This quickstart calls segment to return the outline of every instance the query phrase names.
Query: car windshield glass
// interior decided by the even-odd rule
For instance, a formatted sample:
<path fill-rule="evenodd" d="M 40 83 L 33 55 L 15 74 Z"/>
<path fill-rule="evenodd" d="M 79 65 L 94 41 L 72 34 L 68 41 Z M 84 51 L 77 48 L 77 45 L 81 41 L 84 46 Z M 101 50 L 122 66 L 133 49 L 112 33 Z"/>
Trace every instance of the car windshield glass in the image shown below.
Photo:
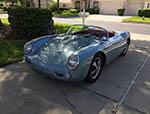
<path fill-rule="evenodd" d="M 107 37 L 107 30 L 104 29 L 100 27 L 90 26 L 78 25 L 74 25 L 70 27 L 67 32 L 66 35 L 91 35 L 95 36 L 99 39 L 104 38 L 102 37 Z"/>
<path fill-rule="evenodd" d="M 67 34 L 73 34 L 77 33 L 81 31 L 83 31 L 89 28 L 87 26 L 79 25 L 74 25 L 70 27 L 66 33 Z"/>

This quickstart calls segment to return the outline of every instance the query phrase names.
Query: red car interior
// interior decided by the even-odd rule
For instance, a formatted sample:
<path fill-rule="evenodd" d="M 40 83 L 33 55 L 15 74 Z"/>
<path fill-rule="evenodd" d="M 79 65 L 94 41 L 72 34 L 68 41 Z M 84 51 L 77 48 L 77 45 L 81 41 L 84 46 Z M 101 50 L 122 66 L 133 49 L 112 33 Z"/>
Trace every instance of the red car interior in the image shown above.
<path fill-rule="evenodd" d="M 106 38 L 107 36 L 107 32 L 103 30 L 97 30 L 90 29 L 86 30 L 78 32 L 80 34 L 90 34 L 94 35 L 99 38 L 101 38 L 105 36 Z M 111 32 L 108 31 L 109 38 L 113 37 L 115 35 L 113 34 L 115 33 Z"/>

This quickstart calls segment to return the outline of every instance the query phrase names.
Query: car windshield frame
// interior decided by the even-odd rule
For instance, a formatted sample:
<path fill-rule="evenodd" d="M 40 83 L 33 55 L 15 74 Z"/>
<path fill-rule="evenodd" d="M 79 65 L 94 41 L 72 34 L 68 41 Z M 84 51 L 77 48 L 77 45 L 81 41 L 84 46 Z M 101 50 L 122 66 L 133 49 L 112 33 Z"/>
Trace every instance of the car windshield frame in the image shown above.
<path fill-rule="evenodd" d="M 108 31 L 104 28 L 96 26 L 90 25 L 74 24 L 76 25 L 71 25 L 67 30 L 66 35 L 72 35 L 77 34 L 77 33 L 83 31 L 81 30 L 80 30 L 76 32 L 73 33 L 72 31 L 72 33 L 70 32 L 72 27 L 77 27 L 82 26 L 80 27 L 86 28 L 82 30 L 89 30 L 87 29 L 92 30 L 92 29 L 95 30 L 102 30 L 106 32 L 106 36 L 108 39 Z M 79 33 L 79 34 L 80 34 L 81 33 Z M 91 35 L 92 35 L 92 34 L 91 33 Z"/>

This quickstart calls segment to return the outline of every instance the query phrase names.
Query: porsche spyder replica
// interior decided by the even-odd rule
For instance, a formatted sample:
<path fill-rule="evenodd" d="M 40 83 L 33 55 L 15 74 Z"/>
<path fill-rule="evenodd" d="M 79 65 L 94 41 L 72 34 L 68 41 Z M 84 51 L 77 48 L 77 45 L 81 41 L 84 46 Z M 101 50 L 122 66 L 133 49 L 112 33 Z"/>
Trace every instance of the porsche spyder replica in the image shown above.
<path fill-rule="evenodd" d="M 119 56 L 123 56 L 127 54 L 130 43 L 130 33 L 126 31 L 124 32 L 113 32 L 105 29 L 101 27 L 86 25 L 72 25 L 65 34 L 61 35 L 50 35 L 41 37 L 33 40 L 26 43 L 24 47 L 24 57 L 27 64 L 32 68 L 51 77 L 62 80 L 71 81 L 80 81 L 84 80 L 89 83 L 92 83 L 96 81 L 100 75 L 103 66 L 107 64 L 114 59 Z"/>

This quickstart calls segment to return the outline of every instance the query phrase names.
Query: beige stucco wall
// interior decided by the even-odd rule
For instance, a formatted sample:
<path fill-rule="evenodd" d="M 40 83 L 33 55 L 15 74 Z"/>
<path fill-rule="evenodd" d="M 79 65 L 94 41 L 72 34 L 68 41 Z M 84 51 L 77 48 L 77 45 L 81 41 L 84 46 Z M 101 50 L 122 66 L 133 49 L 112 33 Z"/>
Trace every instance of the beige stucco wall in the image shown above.
<path fill-rule="evenodd" d="M 110 14 L 115 14 L 116 16 L 117 12 L 117 9 L 121 8 L 125 8 L 126 9 L 125 14 L 126 15 L 136 15 L 139 9 L 142 8 L 146 8 L 148 3 L 150 3 L 150 0 L 90 0 L 91 4 L 90 3 L 90 8 L 93 8 L 93 2 L 95 1 L 99 1 L 99 5 L 100 11 L 104 14 L 110 12 Z M 68 6 L 65 7 L 71 8 L 75 8 L 75 1 L 80 1 L 78 0 L 60 0 L 60 6 L 61 8 L 63 3 L 64 3 Z M 81 1 L 81 6 L 80 6 L 81 8 L 85 6 L 83 4 Z"/>
<path fill-rule="evenodd" d="M 61 3 L 59 3 L 61 8 L 73 8 L 75 7 L 74 2 L 74 0 L 60 0 L 59 2 Z M 64 6 L 65 4 L 65 7 Z"/>
<path fill-rule="evenodd" d="M 147 8 L 148 3 L 150 3 L 150 0 L 145 0 L 144 7 L 145 8 Z"/>
<path fill-rule="evenodd" d="M 51 3 L 51 0 L 41 0 L 41 8 L 48 8 L 50 3 Z M 34 0 L 34 3 L 35 7 L 38 7 L 38 0 Z"/>

